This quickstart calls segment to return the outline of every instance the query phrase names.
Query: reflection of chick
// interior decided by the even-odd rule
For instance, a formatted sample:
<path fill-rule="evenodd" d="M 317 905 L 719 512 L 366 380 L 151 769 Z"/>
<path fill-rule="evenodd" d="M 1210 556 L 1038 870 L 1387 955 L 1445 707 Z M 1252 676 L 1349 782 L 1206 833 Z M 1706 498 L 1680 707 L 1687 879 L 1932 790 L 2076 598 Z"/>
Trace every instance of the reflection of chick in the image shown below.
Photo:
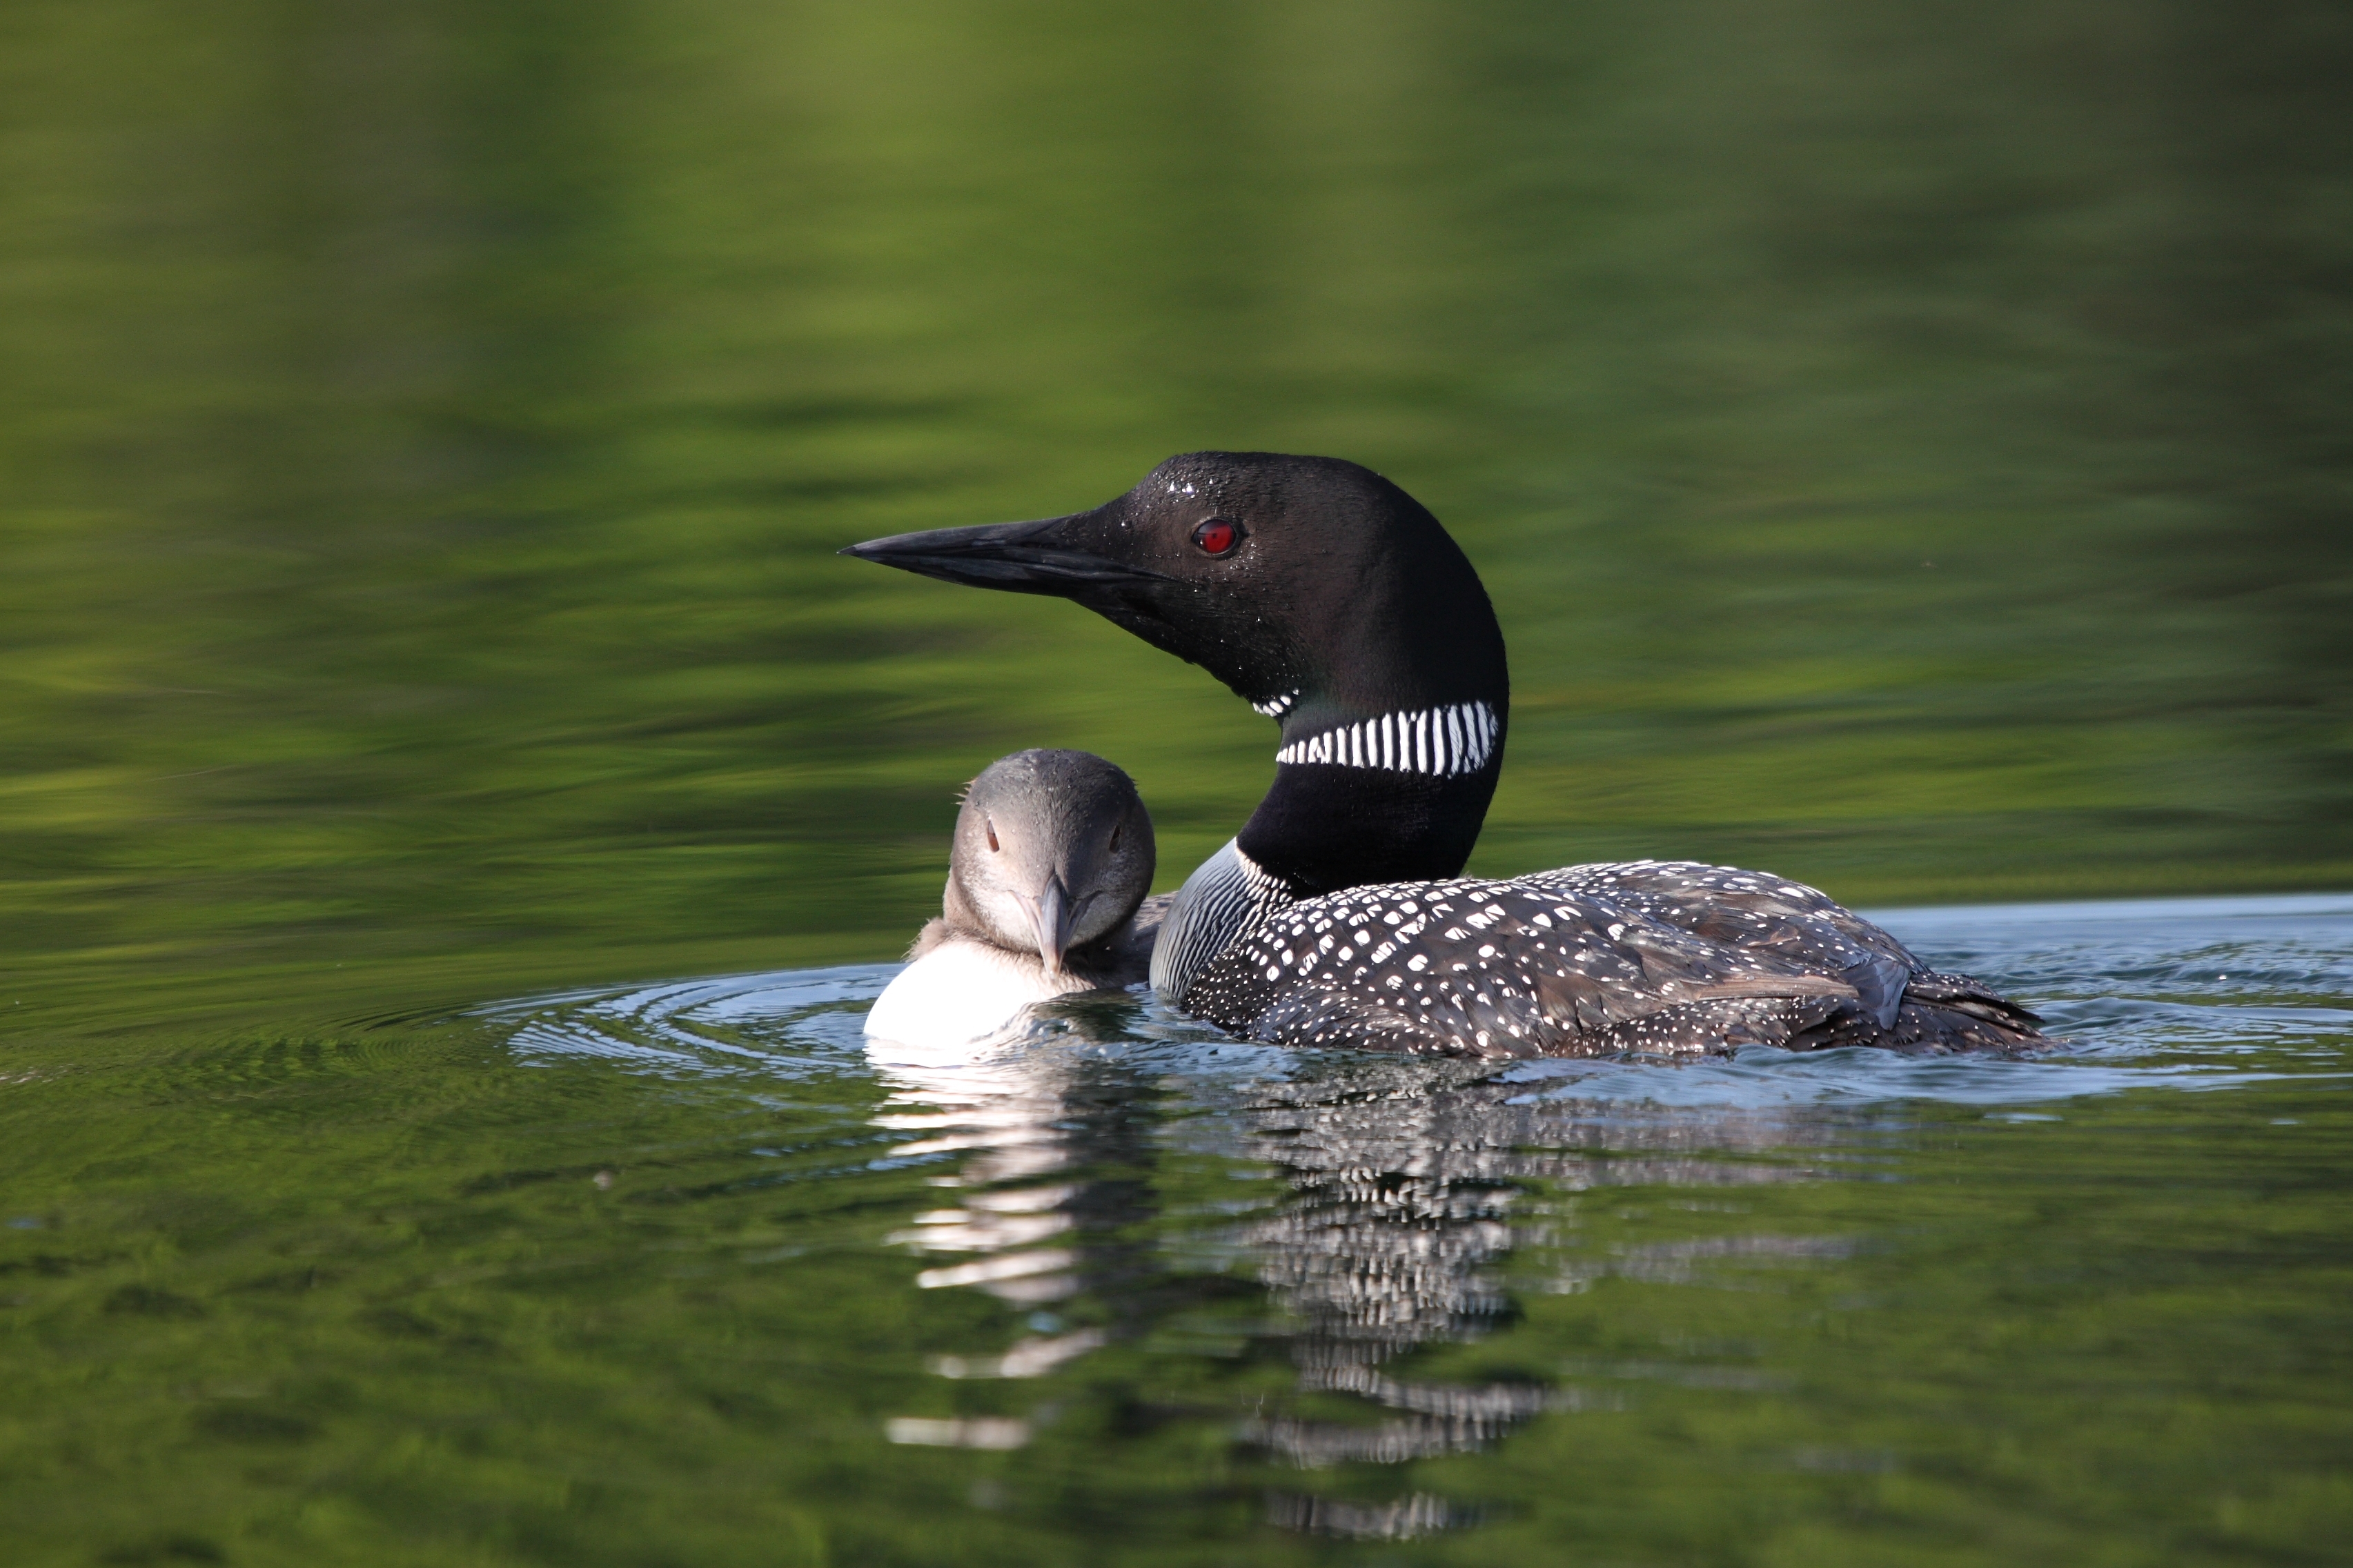
<path fill-rule="evenodd" d="M 909 954 L 912 962 L 872 1005 L 865 1033 L 922 1048 L 959 1045 L 1001 1031 L 1028 1005 L 1068 994 L 1143 982 L 1160 911 L 1137 919 L 1156 863 L 1153 825 L 1131 780 L 1117 767 L 1087 752 L 1033 749 L 997 760 L 971 783 L 957 819 L 942 916 L 927 923 Z"/>

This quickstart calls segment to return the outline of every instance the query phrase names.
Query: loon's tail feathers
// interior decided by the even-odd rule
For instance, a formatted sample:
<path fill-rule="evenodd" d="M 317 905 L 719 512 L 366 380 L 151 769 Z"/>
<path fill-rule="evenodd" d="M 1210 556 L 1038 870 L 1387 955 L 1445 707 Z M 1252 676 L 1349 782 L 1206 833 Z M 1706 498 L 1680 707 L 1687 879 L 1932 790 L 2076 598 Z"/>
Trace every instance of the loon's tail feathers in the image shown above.
<path fill-rule="evenodd" d="M 2016 1003 L 2010 1002 L 1974 977 L 1924 969 L 1915 973 L 1904 991 L 1906 1002 L 1932 1003 L 1972 1014 L 1981 1018 L 2032 1035 L 2042 1021 L 2039 1016 Z"/>
<path fill-rule="evenodd" d="M 2038 1015 L 2003 997 L 1973 977 L 1932 971 L 1915 972 L 1905 991 L 1902 1008 L 1890 1031 L 1889 1044 L 1896 1048 L 1926 1052 L 1945 1050 L 1993 1051 L 2033 1050 L 2058 1043 L 2040 1030 Z"/>

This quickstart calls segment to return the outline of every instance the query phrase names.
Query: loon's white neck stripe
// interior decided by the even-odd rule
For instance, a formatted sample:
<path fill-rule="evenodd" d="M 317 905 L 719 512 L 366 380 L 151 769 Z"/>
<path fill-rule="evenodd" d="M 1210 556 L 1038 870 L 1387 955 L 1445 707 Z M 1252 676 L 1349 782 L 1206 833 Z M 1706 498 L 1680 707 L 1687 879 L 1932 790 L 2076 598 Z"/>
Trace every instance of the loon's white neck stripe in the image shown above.
<path fill-rule="evenodd" d="M 1295 689 L 1279 695 L 1267 700 L 1251 704 L 1254 710 L 1264 716 L 1280 720 L 1296 701 L 1300 694 Z"/>
<path fill-rule="evenodd" d="M 1277 761 L 1287 763 L 1320 763 L 1392 771 L 1411 771 L 1450 777 L 1477 772 L 1492 758 L 1500 729 L 1494 710 L 1482 700 L 1435 709 L 1389 713 L 1291 742 L 1278 751 Z"/>

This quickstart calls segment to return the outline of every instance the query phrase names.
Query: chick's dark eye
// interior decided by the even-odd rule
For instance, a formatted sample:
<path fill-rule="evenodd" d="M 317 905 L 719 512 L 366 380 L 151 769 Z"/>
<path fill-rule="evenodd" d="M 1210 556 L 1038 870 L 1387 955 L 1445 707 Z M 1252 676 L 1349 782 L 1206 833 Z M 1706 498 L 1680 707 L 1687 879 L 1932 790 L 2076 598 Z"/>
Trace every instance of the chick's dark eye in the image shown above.
<path fill-rule="evenodd" d="M 1000 850 L 999 842 L 992 823 L 984 818 L 988 847 L 993 853 Z"/>
<path fill-rule="evenodd" d="M 1213 519 L 1199 524 L 1192 533 L 1192 540 L 1202 552 L 1213 557 L 1220 557 L 1230 553 L 1239 544 L 1242 537 L 1241 530 L 1233 522 L 1221 519 Z"/>

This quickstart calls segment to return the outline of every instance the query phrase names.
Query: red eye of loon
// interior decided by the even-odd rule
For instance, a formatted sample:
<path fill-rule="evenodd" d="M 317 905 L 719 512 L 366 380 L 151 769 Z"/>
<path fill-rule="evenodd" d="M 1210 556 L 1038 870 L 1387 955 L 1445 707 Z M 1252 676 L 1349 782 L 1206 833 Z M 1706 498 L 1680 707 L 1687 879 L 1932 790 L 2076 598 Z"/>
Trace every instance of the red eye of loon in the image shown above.
<path fill-rule="evenodd" d="M 1197 546 L 1208 555 L 1218 557 L 1229 554 L 1240 542 L 1242 533 L 1237 525 L 1223 519 L 1213 519 L 1201 524 L 1193 531 L 1192 538 Z"/>

